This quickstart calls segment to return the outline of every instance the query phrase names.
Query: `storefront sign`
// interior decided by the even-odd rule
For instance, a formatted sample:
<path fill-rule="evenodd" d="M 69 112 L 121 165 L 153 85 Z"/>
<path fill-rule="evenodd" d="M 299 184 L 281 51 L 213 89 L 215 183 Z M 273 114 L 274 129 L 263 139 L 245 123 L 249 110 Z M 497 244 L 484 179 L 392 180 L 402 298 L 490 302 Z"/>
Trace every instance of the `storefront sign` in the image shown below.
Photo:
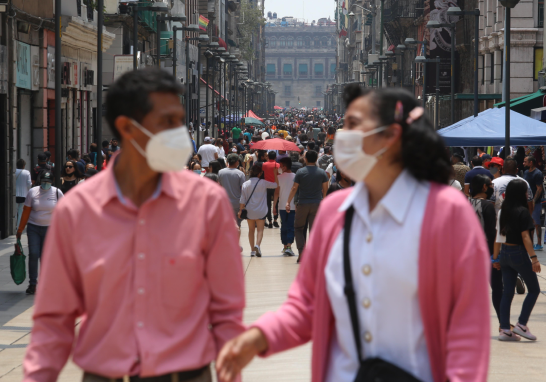
<path fill-rule="evenodd" d="M 70 72 L 71 78 L 71 85 L 69 85 L 73 88 L 79 89 L 80 87 L 80 75 L 79 71 L 80 69 L 80 65 L 78 61 L 73 61 L 71 64 L 71 74 Z"/>
<path fill-rule="evenodd" d="M 49 46 L 47 48 L 47 88 L 52 89 L 56 88 L 55 87 L 55 47 Z"/>
<path fill-rule="evenodd" d="M 125 73 L 133 70 L 133 55 L 114 55 L 114 65 L 113 80 L 114 82 Z"/>
<path fill-rule="evenodd" d="M 30 45 L 17 41 L 16 42 L 16 86 L 21 88 L 30 89 L 32 88 L 31 75 L 31 62 Z"/>
<path fill-rule="evenodd" d="M 0 45 L 0 94 L 7 94 L 7 83 L 8 77 L 7 70 L 8 72 L 7 57 L 7 50 L 6 46 Z"/>
<path fill-rule="evenodd" d="M 38 91 L 39 89 L 40 83 L 40 79 L 39 56 L 39 47 L 37 46 L 31 46 L 31 73 L 32 85 L 31 87 L 33 91 Z"/>

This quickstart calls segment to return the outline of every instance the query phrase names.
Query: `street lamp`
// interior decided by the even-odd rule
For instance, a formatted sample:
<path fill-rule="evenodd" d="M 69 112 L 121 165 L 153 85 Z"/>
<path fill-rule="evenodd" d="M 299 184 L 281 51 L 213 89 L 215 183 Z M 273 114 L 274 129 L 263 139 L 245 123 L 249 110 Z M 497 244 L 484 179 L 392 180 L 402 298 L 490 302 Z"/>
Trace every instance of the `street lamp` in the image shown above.
<path fill-rule="evenodd" d="M 137 2 L 129 4 L 132 6 L 133 20 L 133 69 L 137 71 L 138 65 L 137 61 L 138 39 L 138 11 L 148 11 L 157 12 L 158 16 L 162 13 L 168 13 L 168 8 L 166 4 L 161 2 L 156 3 L 152 6 L 139 6 Z M 184 19 L 179 21 L 184 21 L 187 19 L 183 16 L 177 16 L 178 19 Z M 157 29 L 157 35 L 160 36 L 158 25 L 156 25 Z M 159 51 L 159 43 L 157 48 Z M 159 42 L 159 36 L 158 39 Z"/>
<path fill-rule="evenodd" d="M 415 58 L 415 62 L 424 63 L 436 63 L 436 94 L 435 117 L 435 129 L 437 130 L 439 126 L 439 95 L 440 91 L 439 78 L 439 70 L 440 58 L 438 57 L 435 59 L 427 59 L 423 56 L 418 56 Z M 422 94 L 423 100 L 423 107 L 426 106 L 425 101 L 425 88 L 423 85 L 423 90 Z"/>
<path fill-rule="evenodd" d="M 479 30 L 479 20 L 480 12 L 478 8 L 472 11 L 464 11 L 457 7 L 449 7 L 447 14 L 448 16 L 457 15 L 455 16 L 475 15 L 475 32 L 474 37 L 475 41 L 474 54 L 474 116 L 475 118 L 478 114 L 478 52 Z M 509 74 L 509 61 L 509 55 L 507 61 L 504 66 L 505 70 L 507 69 Z M 508 12 L 507 18 L 509 21 L 509 7 L 505 10 Z M 505 31 L 510 30 L 510 26 L 505 26 Z M 504 85 L 509 85 L 509 81 L 505 81 Z"/>
<path fill-rule="evenodd" d="M 451 106 L 451 124 L 455 124 L 455 106 L 454 102 L 455 86 L 454 70 L 455 60 L 455 23 L 440 23 L 435 20 L 430 20 L 425 26 L 430 29 L 449 28 L 451 35 L 451 71 L 450 77 L 451 87 L 451 100 L 450 98 Z"/>

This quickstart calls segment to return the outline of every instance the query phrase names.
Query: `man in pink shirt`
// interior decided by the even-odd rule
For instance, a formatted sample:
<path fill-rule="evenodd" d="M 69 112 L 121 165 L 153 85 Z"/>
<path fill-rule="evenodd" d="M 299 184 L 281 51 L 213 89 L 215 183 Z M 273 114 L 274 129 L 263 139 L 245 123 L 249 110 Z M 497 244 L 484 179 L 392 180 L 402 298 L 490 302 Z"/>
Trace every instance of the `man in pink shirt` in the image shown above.
<path fill-rule="evenodd" d="M 130 381 L 212 381 L 209 365 L 225 342 L 243 331 L 244 280 L 237 233 L 233 220 L 233 212 L 225 191 L 218 185 L 182 169 L 193 150 L 186 127 L 184 109 L 179 100 L 182 90 L 172 75 L 157 69 L 128 72 L 110 87 L 106 102 L 108 123 L 121 141 L 123 149 L 113 157 L 109 168 L 72 190 L 71 195 L 60 202 L 54 213 L 43 252 L 43 267 L 37 292 L 31 341 L 24 361 L 24 382 L 55 381 L 71 353 L 74 362 L 85 371 L 83 382 Z M 76 318 L 81 318 L 77 339 L 74 334 Z"/>

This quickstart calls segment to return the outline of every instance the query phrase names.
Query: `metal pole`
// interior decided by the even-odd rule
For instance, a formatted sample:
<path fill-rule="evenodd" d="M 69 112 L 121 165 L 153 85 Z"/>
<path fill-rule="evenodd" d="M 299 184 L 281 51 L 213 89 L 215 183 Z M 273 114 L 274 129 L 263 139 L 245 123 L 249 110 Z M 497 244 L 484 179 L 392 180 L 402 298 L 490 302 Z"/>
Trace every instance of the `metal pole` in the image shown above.
<path fill-rule="evenodd" d="M 197 115 L 196 113 L 197 119 L 197 126 L 201 125 L 200 124 L 200 115 L 201 97 L 200 93 L 201 73 L 201 46 L 202 45 L 198 44 L 198 57 L 197 70 L 198 74 L 197 79 Z"/>
<path fill-rule="evenodd" d="M 451 105 L 451 124 L 455 124 L 455 110 L 454 112 L 455 106 L 454 100 L 455 88 L 455 76 L 454 72 L 455 56 L 455 27 L 453 23 L 450 29 L 451 33 L 451 97 L 450 101 Z"/>
<path fill-rule="evenodd" d="M 98 16 L 97 25 L 97 98 L 97 145 L 102 142 L 102 112 L 103 78 L 102 79 L 103 69 L 102 35 L 103 27 L 103 16 L 104 0 L 98 0 L 97 5 Z M 102 170 L 102 160 L 97 160 L 97 170 Z M 99 145 L 97 154 L 100 153 Z M 60 52 L 60 44 L 59 47 L 59 54 Z M 59 168 L 61 167 L 59 163 Z"/>
<path fill-rule="evenodd" d="M 214 127 L 216 114 L 215 95 L 215 68 L 216 68 L 215 64 L 215 60 L 213 57 L 213 66 L 212 75 L 211 88 L 212 86 L 211 93 L 212 117 L 211 128 L 211 136 L 212 138 L 216 138 L 215 134 L 215 130 Z"/>
<path fill-rule="evenodd" d="M 177 70 L 177 26 L 173 26 L 173 76 L 176 80 Z"/>
<path fill-rule="evenodd" d="M 130 4 L 132 5 L 133 13 L 133 65 L 133 69 L 136 70 L 138 69 L 137 53 L 138 47 L 138 13 L 137 9 L 138 3 L 135 2 L 135 3 Z"/>
<path fill-rule="evenodd" d="M 436 95 L 435 116 L 435 129 L 438 130 L 439 126 L 439 105 L 440 85 L 440 58 L 441 57 L 437 56 L 436 61 Z"/>
<path fill-rule="evenodd" d="M 384 29 L 384 0 L 380 0 L 381 2 L 381 8 L 380 29 L 380 55 L 383 55 L 383 49 Z M 380 65 L 379 70 L 379 88 L 383 87 L 383 69 L 382 65 Z"/>
<path fill-rule="evenodd" d="M 475 47 L 474 52 L 475 56 L 474 69 L 474 117 L 477 117 L 479 108 L 478 99 L 478 56 L 479 52 L 478 51 L 479 29 L 479 19 L 480 13 L 479 9 L 476 9 L 475 22 Z M 506 27 L 505 30 L 506 32 Z"/>
<path fill-rule="evenodd" d="M 422 65 L 423 78 L 422 91 L 422 107 L 425 108 L 426 108 L 425 94 L 426 94 L 426 63 L 425 61 Z"/>
<path fill-rule="evenodd" d="M 62 99 L 61 84 L 62 69 L 61 64 L 61 0 L 55 0 L 55 79 L 55 156 L 55 162 L 56 164 L 54 168 L 56 185 L 59 188 L 61 184 L 61 170 L 63 158 L 62 147 L 62 138 L 61 99 Z M 97 141 L 97 147 L 100 147 L 100 141 Z M 99 118 L 97 115 L 97 121 Z"/>
<path fill-rule="evenodd" d="M 207 55 L 206 60 L 206 86 L 206 100 L 205 104 L 206 112 L 205 123 L 205 127 L 207 126 L 209 119 L 209 100 L 208 102 L 209 96 L 208 98 L 210 84 L 209 73 L 209 58 Z"/>
<path fill-rule="evenodd" d="M 412 93 L 415 98 L 416 96 L 415 89 L 416 91 L 415 84 L 415 79 L 417 67 L 417 63 L 413 63 L 412 72 L 412 79 L 413 93 Z"/>
<path fill-rule="evenodd" d="M 161 39 L 159 23 L 161 18 L 159 14 L 157 15 L 156 16 L 156 29 L 157 27 L 156 36 L 157 41 L 156 54 L 156 60 L 158 68 L 160 68 L 160 60 L 161 50 L 160 52 Z"/>
<path fill-rule="evenodd" d="M 503 80 L 505 88 L 505 155 L 506 159 L 511 153 L 510 146 L 510 44 L 511 26 L 510 24 L 511 8 L 505 6 L 505 62 L 504 67 L 505 73 L 505 77 Z M 476 43 L 477 46 L 477 40 Z"/>
<path fill-rule="evenodd" d="M 373 4 L 372 23 L 372 27 L 371 40 L 372 46 L 372 54 L 376 54 L 376 21 L 377 11 L 377 7 L 375 3 L 375 0 L 373 0 Z"/>
<path fill-rule="evenodd" d="M 403 88 L 403 78 L 404 72 L 403 74 L 404 66 L 404 51 L 402 51 L 401 56 L 401 60 L 400 77 L 400 88 Z"/>
<path fill-rule="evenodd" d="M 185 86 L 186 94 L 186 118 L 191 118 L 190 115 L 190 80 L 189 59 L 189 36 L 186 36 L 185 41 L 185 55 L 186 77 L 185 82 L 186 88 Z"/>

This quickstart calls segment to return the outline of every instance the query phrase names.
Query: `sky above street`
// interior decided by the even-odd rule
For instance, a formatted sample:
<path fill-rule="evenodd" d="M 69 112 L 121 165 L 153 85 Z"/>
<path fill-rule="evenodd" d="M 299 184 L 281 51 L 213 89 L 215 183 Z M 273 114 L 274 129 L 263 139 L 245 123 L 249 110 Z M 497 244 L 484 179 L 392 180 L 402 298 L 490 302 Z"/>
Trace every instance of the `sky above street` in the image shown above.
<path fill-rule="evenodd" d="M 291 16 L 300 19 L 304 19 L 310 23 L 314 20 L 317 21 L 321 18 L 329 18 L 334 19 L 335 6 L 335 2 L 331 0 L 265 0 L 265 16 L 267 17 L 268 11 L 277 12 L 278 19 L 285 16 Z"/>

